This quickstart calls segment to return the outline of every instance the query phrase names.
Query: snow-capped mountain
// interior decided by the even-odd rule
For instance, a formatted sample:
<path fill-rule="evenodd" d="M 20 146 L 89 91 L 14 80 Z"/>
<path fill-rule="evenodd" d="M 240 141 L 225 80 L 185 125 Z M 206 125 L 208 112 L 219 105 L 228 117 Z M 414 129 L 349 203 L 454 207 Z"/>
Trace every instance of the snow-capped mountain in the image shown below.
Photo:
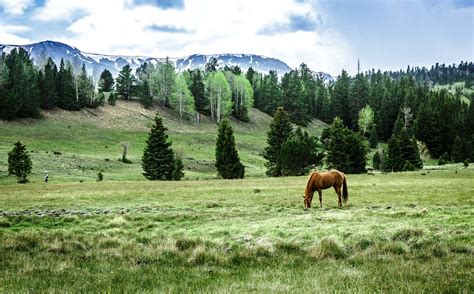
<path fill-rule="evenodd" d="M 78 72 L 84 63 L 88 72 L 94 79 L 98 79 L 101 72 L 105 69 L 109 70 L 115 78 L 124 65 L 129 64 L 133 70 L 145 62 L 156 64 L 164 62 L 165 58 L 160 58 L 141 56 L 129 56 L 107 55 L 83 52 L 77 48 L 63 43 L 52 41 L 45 41 L 37 43 L 24 45 L 0 45 L 0 54 L 4 53 L 8 53 L 15 48 L 22 47 L 29 53 L 35 64 L 42 67 L 50 56 L 58 66 L 62 57 L 66 61 L 71 62 L 75 71 Z M 213 57 L 217 59 L 217 63 L 219 67 L 238 65 L 244 72 L 250 67 L 259 72 L 266 73 L 271 70 L 276 70 L 280 76 L 292 69 L 287 64 L 280 60 L 259 55 L 247 54 L 219 54 L 211 55 L 195 54 L 184 58 L 170 58 L 178 71 L 199 68 L 204 69 L 206 63 Z M 320 73 L 329 80 L 333 79 L 331 76 L 325 73 Z"/>

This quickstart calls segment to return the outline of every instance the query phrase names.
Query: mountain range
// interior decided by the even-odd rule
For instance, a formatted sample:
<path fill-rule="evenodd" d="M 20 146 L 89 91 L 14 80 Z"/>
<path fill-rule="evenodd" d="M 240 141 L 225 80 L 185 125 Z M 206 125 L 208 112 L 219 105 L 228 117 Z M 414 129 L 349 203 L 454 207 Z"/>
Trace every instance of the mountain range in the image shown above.
<path fill-rule="evenodd" d="M 96 81 L 104 69 L 109 70 L 115 78 L 124 65 L 130 65 L 132 69 L 138 68 L 142 63 L 147 62 L 154 64 L 164 63 L 165 58 L 137 56 L 108 55 L 84 52 L 75 47 L 60 42 L 52 41 L 44 41 L 25 45 L 4 45 L 0 44 L 0 54 L 4 53 L 8 53 L 15 48 L 22 47 L 29 53 L 35 64 L 42 67 L 50 56 L 58 66 L 61 59 L 71 62 L 75 71 L 78 72 L 84 63 L 87 71 Z M 244 71 L 251 67 L 258 72 L 267 73 L 271 70 L 277 71 L 280 76 L 292 70 L 286 63 L 278 59 L 252 54 L 216 54 L 210 55 L 198 54 L 194 54 L 187 57 L 181 58 L 169 58 L 170 61 L 174 63 L 175 68 L 179 71 L 198 68 L 203 69 L 208 61 L 213 57 L 217 59 L 218 67 L 231 66 L 237 65 Z M 314 72 L 325 78 L 327 82 L 334 80 L 332 76 L 326 73 L 320 72 Z"/>

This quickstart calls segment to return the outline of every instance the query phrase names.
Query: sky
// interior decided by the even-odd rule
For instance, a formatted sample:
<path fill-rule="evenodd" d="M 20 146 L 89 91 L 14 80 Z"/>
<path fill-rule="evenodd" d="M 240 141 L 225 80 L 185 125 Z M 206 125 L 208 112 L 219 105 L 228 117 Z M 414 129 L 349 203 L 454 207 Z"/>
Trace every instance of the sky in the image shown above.
<path fill-rule="evenodd" d="M 252 0 L 78 0 L 0 0 L 0 44 L 25 44 L 48 40 L 64 42 L 86 52 L 123 55 L 137 55 L 159 57 L 182 57 L 194 54 L 241 53 L 259 54 L 280 59 L 293 68 L 304 62 L 313 70 L 326 72 L 336 76 L 345 68 L 350 74 L 356 73 L 358 59 L 362 70 L 376 69 L 389 70 L 406 69 L 407 65 L 414 66 L 431 66 L 437 62 L 449 64 L 474 60 L 474 0 Z"/>

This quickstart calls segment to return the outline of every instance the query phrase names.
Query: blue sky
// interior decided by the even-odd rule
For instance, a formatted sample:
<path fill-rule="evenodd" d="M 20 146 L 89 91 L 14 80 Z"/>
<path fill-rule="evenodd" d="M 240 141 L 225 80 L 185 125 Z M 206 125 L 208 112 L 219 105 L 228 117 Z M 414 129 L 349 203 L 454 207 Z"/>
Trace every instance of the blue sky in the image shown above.
<path fill-rule="evenodd" d="M 197 53 L 253 53 L 278 58 L 295 67 L 305 61 L 312 69 L 338 75 L 343 68 L 354 74 L 359 58 L 363 69 L 399 69 L 411 65 L 429 66 L 435 63 L 457 63 L 462 60 L 474 61 L 474 0 L 366 0 L 362 1 L 340 0 L 260 0 L 256 1 L 232 0 L 83 0 L 79 1 L 63 0 L 0 0 L 0 43 L 21 44 L 35 42 L 48 39 L 65 42 L 82 50 L 96 53 L 179 57 Z"/>

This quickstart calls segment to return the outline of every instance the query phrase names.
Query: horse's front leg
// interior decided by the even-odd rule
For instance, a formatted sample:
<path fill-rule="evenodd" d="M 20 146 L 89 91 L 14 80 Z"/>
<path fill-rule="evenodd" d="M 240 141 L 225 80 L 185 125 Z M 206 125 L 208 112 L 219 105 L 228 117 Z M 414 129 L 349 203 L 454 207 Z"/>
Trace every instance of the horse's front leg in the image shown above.
<path fill-rule="evenodd" d="M 320 189 L 318 189 L 319 199 L 320 205 L 321 210 L 322 208 L 322 190 Z"/>

